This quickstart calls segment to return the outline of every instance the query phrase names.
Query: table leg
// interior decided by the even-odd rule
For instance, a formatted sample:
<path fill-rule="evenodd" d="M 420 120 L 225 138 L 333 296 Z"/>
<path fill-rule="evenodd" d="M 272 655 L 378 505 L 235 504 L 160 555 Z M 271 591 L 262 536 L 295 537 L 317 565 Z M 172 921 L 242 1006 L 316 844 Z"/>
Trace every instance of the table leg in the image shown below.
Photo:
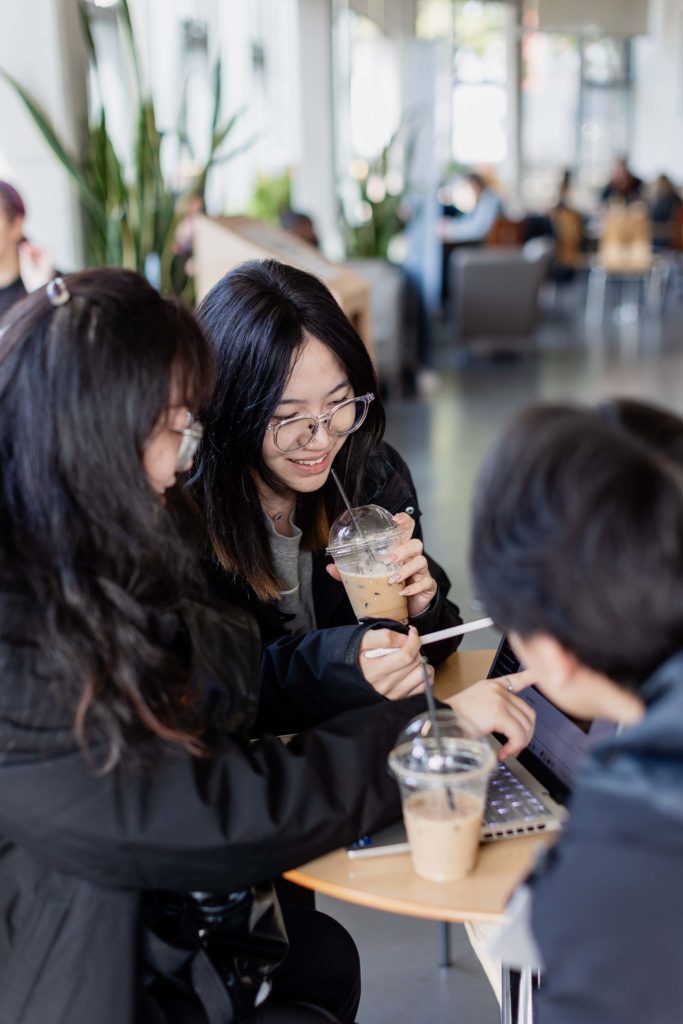
<path fill-rule="evenodd" d="M 500 1024 L 513 1024 L 510 968 L 504 962 L 501 966 L 501 993 L 500 1016 Z"/>
<path fill-rule="evenodd" d="M 588 279 L 586 302 L 586 321 L 591 324 L 599 324 L 603 322 L 606 298 L 607 272 L 602 267 L 591 267 L 589 272 Z"/>
<path fill-rule="evenodd" d="M 534 1019 L 533 1008 L 533 972 L 528 968 L 521 971 L 517 1019 L 517 1024 L 533 1024 Z"/>
<path fill-rule="evenodd" d="M 439 922 L 439 967 L 445 968 L 450 967 L 452 963 L 451 954 L 451 935 L 449 922 Z"/>

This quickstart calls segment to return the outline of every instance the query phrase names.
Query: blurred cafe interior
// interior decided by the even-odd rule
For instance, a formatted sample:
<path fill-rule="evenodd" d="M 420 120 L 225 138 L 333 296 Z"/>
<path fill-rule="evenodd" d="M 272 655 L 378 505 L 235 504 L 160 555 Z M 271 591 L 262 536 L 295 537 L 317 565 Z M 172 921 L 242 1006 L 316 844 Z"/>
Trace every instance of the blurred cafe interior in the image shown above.
<path fill-rule="evenodd" d="M 475 477 L 491 441 L 518 410 L 535 401 L 594 401 L 619 394 L 653 401 L 683 412 L 683 0 L 127 0 L 5 0 L 0 18 L 0 178 L 19 190 L 36 275 L 44 264 L 68 272 L 85 266 L 120 265 L 141 271 L 159 290 L 196 306 L 224 273 L 246 259 L 270 257 L 302 267 L 324 280 L 365 341 L 375 363 L 387 414 L 386 439 L 399 450 L 413 472 L 428 550 L 447 572 L 465 620 L 479 617 L 465 551 Z M 458 924 L 449 933 L 451 969 L 440 969 L 436 922 L 385 914 L 322 895 L 317 905 L 347 926 L 362 953 L 363 991 L 359 1020 L 374 1022 L 493 1022 L 499 1018 L 497 982 Z M 464 649 L 496 646 L 498 635 L 490 630 L 465 639 Z M 154 130 L 140 147 L 140 116 L 154 118 Z"/>

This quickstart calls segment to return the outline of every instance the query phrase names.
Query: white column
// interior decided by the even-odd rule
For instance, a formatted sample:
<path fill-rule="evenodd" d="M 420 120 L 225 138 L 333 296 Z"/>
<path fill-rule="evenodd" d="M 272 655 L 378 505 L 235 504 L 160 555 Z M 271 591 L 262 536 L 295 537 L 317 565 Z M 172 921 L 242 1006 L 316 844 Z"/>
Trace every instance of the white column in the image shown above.
<path fill-rule="evenodd" d="M 521 1 L 516 0 L 506 7 L 506 20 L 507 82 L 507 143 L 508 153 L 506 162 L 507 206 L 513 216 L 522 213 L 521 185 L 522 163 L 521 129 L 522 105 L 522 79 L 521 56 L 522 14 Z"/>
<path fill-rule="evenodd" d="M 29 13 L 27 3 L 3 3 L 0 39 L 0 66 L 14 76 L 37 100 L 51 119 L 70 152 L 79 153 L 82 148 L 81 130 L 86 117 L 86 53 L 80 31 L 76 0 L 31 0 Z M 0 130 L 0 178 L 9 179 L 21 192 L 28 209 L 27 236 L 50 251 L 57 266 L 66 270 L 81 267 L 83 255 L 80 208 L 75 187 L 42 138 L 20 100 L 4 80 L 0 80 L 0 108 L 2 112 L 2 126 Z"/>
<path fill-rule="evenodd" d="M 300 158 L 293 182 L 293 202 L 295 207 L 312 216 L 325 253 L 334 260 L 341 255 L 341 243 L 338 222 L 335 181 L 332 35 L 332 0 L 298 0 L 298 33 L 300 136 L 301 142 Z"/>

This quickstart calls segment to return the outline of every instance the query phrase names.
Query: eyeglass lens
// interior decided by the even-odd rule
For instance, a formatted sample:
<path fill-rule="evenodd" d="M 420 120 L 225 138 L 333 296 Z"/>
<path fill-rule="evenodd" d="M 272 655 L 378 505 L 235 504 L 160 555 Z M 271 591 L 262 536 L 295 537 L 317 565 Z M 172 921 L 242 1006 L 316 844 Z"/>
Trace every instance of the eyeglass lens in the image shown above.
<path fill-rule="evenodd" d="M 302 448 L 309 444 L 316 432 L 318 421 L 315 417 L 298 417 L 290 421 L 282 423 L 275 431 L 275 444 L 282 452 L 288 452 Z M 367 399 L 352 399 L 337 407 L 326 423 L 327 429 L 329 434 L 336 437 L 343 436 L 354 431 L 362 424 L 367 411 L 368 403 Z"/>

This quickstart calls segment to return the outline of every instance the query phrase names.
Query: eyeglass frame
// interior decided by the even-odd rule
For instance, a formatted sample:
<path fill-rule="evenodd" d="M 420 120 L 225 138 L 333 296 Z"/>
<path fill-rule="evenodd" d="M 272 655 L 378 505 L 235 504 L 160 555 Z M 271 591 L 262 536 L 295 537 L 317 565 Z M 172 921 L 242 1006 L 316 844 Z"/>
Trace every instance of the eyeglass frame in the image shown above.
<path fill-rule="evenodd" d="M 188 419 L 187 425 L 183 428 L 168 427 L 170 431 L 181 436 L 182 440 L 178 449 L 176 461 L 176 469 L 180 472 L 188 468 L 191 464 L 204 435 L 204 425 L 188 409 L 187 413 Z"/>
<path fill-rule="evenodd" d="M 328 412 L 318 415 L 299 415 L 287 418 L 276 424 L 268 424 L 266 430 L 272 433 L 275 446 L 281 454 L 288 454 L 292 452 L 306 449 L 315 437 L 321 423 L 329 423 L 329 421 L 341 407 L 352 402 L 365 402 L 365 407 L 363 413 L 358 423 L 345 432 L 330 436 L 345 437 L 359 429 L 366 419 L 370 404 L 375 398 L 374 392 L 341 401 Z M 306 444 L 285 450 L 280 447 L 277 442 L 277 434 L 281 427 L 288 425 L 298 420 L 315 421 L 315 426 Z"/>

